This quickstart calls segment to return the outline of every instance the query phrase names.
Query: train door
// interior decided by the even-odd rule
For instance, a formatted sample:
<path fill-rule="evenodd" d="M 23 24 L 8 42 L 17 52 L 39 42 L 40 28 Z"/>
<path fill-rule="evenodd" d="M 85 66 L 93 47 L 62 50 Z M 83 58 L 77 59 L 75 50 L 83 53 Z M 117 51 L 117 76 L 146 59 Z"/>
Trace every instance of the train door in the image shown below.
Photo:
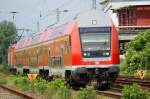
<path fill-rule="evenodd" d="M 62 67 L 64 64 L 64 47 L 65 46 L 61 45 L 61 52 L 60 63 Z"/>

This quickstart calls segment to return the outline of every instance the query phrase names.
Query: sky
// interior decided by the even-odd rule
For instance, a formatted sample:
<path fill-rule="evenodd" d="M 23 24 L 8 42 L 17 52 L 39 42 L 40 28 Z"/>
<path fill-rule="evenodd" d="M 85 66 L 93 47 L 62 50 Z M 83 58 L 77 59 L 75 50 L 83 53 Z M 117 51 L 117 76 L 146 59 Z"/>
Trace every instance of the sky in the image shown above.
<path fill-rule="evenodd" d="M 47 27 L 55 23 L 56 23 L 57 19 L 56 9 L 59 8 L 61 12 L 60 11 L 60 20 L 59 24 L 62 24 L 67 22 L 73 19 L 78 13 L 83 12 L 87 10 L 92 8 L 92 1 L 94 0 L 0 0 L 0 22 L 4 20 L 13 21 L 13 14 L 9 12 L 18 12 L 18 13 L 14 15 L 14 22 L 18 30 L 19 29 L 30 29 L 30 31 L 28 33 L 24 31 L 18 31 L 18 33 L 22 33 L 25 35 L 29 35 L 27 34 L 33 33 L 44 31 Z M 100 5 L 98 4 L 98 0 L 97 1 L 97 8 L 100 8 Z M 68 10 L 68 12 L 63 12 L 61 11 Z M 38 25 L 40 30 L 41 31 L 38 31 Z M 58 25 L 57 23 L 56 27 Z M 38 24 L 39 21 L 39 26 Z"/>

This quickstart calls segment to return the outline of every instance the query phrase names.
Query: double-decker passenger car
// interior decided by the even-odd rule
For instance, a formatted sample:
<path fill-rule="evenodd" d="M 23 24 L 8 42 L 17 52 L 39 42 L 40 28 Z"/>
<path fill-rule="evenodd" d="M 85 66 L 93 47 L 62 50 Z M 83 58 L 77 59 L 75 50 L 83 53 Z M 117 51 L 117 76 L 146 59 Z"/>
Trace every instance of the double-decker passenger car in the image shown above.
<path fill-rule="evenodd" d="M 30 37 L 26 37 L 17 42 L 14 50 L 11 50 L 12 47 L 10 47 L 9 55 L 12 52 L 14 56 L 9 57 L 9 59 L 14 58 L 14 63 L 10 62 L 14 70 L 12 71 L 21 72 L 24 74 L 33 73 L 37 73 L 43 77 L 62 76 L 71 84 L 85 85 L 90 83 L 97 88 L 100 88 L 108 86 L 115 80 L 119 72 L 119 54 L 118 39 L 118 35 L 115 27 L 113 23 L 109 17 L 103 12 L 99 10 L 91 10 L 80 14 L 71 22 L 69 22 L 60 26 L 32 36 Z"/>

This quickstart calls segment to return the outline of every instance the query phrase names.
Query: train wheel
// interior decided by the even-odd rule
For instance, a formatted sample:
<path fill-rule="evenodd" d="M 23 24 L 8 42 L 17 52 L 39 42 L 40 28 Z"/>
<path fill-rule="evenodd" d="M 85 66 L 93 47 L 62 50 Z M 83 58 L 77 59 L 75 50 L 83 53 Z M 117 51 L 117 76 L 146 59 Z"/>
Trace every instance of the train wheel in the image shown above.
<path fill-rule="evenodd" d="M 10 73 L 11 73 L 15 75 L 17 74 L 17 69 L 15 68 L 10 68 Z"/>
<path fill-rule="evenodd" d="M 73 76 L 70 76 L 69 83 L 69 85 L 73 88 L 71 89 L 78 90 L 79 90 L 81 86 L 81 85 L 78 84 L 72 77 Z"/>
<path fill-rule="evenodd" d="M 105 90 L 110 89 L 111 84 L 105 81 L 101 81 L 94 79 L 92 81 L 91 79 L 91 84 L 89 84 L 95 88 L 93 89 L 100 90 Z"/>
<path fill-rule="evenodd" d="M 39 72 L 40 77 L 42 77 L 42 78 L 47 80 L 49 76 L 49 71 L 48 70 L 40 69 Z"/>
<path fill-rule="evenodd" d="M 101 81 L 99 86 L 99 90 L 105 90 L 110 89 L 111 83 L 109 83 L 106 81 Z"/>
<path fill-rule="evenodd" d="M 98 80 L 94 79 L 92 79 L 90 85 L 94 87 L 94 89 L 99 89 L 100 84 Z"/>
<path fill-rule="evenodd" d="M 72 78 L 72 76 L 70 76 L 69 83 L 71 86 L 75 85 L 75 82 Z"/>
<path fill-rule="evenodd" d="M 23 75 L 26 76 L 28 76 L 26 75 L 30 73 L 30 70 L 28 69 L 23 69 Z"/>

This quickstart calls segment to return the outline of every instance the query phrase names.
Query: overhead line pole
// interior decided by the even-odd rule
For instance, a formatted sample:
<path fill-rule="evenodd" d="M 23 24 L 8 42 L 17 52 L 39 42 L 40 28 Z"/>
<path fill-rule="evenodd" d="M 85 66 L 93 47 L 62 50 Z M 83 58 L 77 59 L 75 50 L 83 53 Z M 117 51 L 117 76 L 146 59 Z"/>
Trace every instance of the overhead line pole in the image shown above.
<path fill-rule="evenodd" d="M 60 21 L 60 13 L 63 12 L 68 12 L 68 10 L 62 10 L 62 11 L 58 8 L 55 10 L 51 12 L 56 12 L 56 18 L 57 18 L 56 22 L 48 26 L 47 27 L 45 30 L 46 30 L 50 27 L 51 27 L 59 23 Z"/>
<path fill-rule="evenodd" d="M 57 23 L 59 23 L 60 19 L 60 13 L 59 8 L 56 9 L 57 15 Z"/>
<path fill-rule="evenodd" d="M 92 0 L 92 8 L 95 9 L 96 9 L 96 0 Z"/>
<path fill-rule="evenodd" d="M 40 22 L 39 20 L 37 23 L 37 32 L 41 31 L 40 30 Z M 41 21 L 42 16 L 41 11 L 40 12 L 40 19 Z"/>
<path fill-rule="evenodd" d="M 14 23 L 15 15 L 15 14 L 19 13 L 15 11 L 9 13 L 12 13 L 13 17 L 13 21 Z"/>

